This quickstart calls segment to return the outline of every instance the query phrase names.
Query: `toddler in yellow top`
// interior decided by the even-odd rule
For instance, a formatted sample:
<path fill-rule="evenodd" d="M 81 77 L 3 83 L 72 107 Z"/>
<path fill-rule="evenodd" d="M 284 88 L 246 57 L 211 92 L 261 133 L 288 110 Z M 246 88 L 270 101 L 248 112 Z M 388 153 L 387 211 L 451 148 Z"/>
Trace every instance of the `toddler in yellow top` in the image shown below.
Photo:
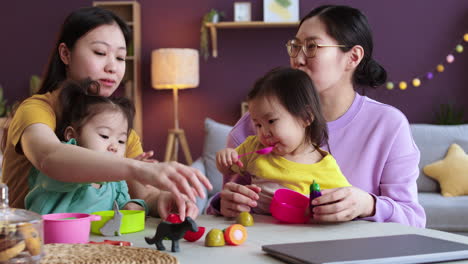
<path fill-rule="evenodd" d="M 318 95 L 311 80 L 306 73 L 300 70 L 282 67 L 274 69 L 258 80 L 248 95 L 247 99 L 251 117 L 256 129 L 256 135 L 248 137 L 237 149 L 227 148 L 218 151 L 216 158 L 217 169 L 224 174 L 237 174 L 241 177 L 251 177 L 252 185 L 247 186 L 259 194 L 257 205 L 252 207 L 253 213 L 269 214 L 269 208 L 273 194 L 277 189 L 286 188 L 308 195 L 309 187 L 313 180 L 319 183 L 322 189 L 350 186 L 331 154 L 323 150 L 319 146 L 328 145 L 328 136 L 327 125 L 320 109 L 320 103 Z M 258 150 L 273 145 L 273 151 L 265 155 L 256 153 L 245 155 L 239 159 L 238 155 Z"/>

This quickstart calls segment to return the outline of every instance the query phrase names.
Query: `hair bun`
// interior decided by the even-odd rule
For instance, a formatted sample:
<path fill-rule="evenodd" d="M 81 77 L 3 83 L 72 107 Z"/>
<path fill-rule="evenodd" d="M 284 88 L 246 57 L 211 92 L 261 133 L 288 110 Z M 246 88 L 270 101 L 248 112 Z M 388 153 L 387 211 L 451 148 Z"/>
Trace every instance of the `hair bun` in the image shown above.
<path fill-rule="evenodd" d="M 362 85 L 367 85 L 371 87 L 375 88 L 385 83 L 387 78 L 387 74 L 385 69 L 376 61 L 374 59 L 370 58 L 367 62 L 359 66 L 355 74 L 355 83 Z"/>

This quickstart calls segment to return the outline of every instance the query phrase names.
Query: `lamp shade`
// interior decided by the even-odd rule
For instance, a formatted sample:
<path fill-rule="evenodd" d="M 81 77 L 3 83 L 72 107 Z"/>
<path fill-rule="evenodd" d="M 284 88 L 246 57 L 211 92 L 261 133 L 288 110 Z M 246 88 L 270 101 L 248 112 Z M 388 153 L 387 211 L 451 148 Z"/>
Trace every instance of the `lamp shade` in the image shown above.
<path fill-rule="evenodd" d="M 199 57 L 198 50 L 192 49 L 168 48 L 164 49 L 157 49 L 152 52 L 152 63 L 151 67 L 152 75 L 152 86 L 156 89 L 184 89 L 197 87 L 199 83 Z"/>

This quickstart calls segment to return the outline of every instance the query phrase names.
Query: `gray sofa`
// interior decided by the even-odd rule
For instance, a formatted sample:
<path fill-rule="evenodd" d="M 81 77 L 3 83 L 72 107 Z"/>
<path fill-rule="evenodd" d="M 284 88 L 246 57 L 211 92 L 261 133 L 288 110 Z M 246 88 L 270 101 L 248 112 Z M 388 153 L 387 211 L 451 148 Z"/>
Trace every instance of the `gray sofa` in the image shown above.
<path fill-rule="evenodd" d="M 207 192 L 207 198 L 197 200 L 197 204 L 201 211 L 205 210 L 208 202 L 212 197 L 214 195 L 219 192 L 222 188 L 223 177 L 216 167 L 215 153 L 226 146 L 227 137 L 232 127 L 224 124 L 219 123 L 207 117 L 204 124 L 205 130 L 205 136 L 202 155 L 191 166 L 198 169 L 208 177 L 213 186 L 213 190 Z"/>
<path fill-rule="evenodd" d="M 449 197 L 445 197 L 440 194 L 440 188 L 438 182 L 428 177 L 423 173 L 422 168 L 427 165 L 436 161 L 444 158 L 449 147 L 453 143 L 460 145 L 468 153 L 468 124 L 462 125 L 445 126 L 421 124 L 412 124 L 411 127 L 413 137 L 421 153 L 421 158 L 419 166 L 420 170 L 420 175 L 417 182 L 419 194 L 419 201 L 426 211 L 427 219 L 427 228 L 435 229 L 452 232 L 468 232 L 468 196 Z M 466 173 L 466 180 L 468 180 L 468 170 Z"/>
<path fill-rule="evenodd" d="M 468 125 L 444 126 L 421 124 L 412 124 L 411 128 L 414 139 L 421 152 L 421 160 L 419 165 L 420 171 L 420 175 L 417 182 L 419 191 L 419 201 L 426 211 L 427 219 L 427 228 L 435 229 L 453 232 L 468 232 L 468 196 L 452 197 L 443 197 L 440 193 L 439 183 L 423 174 L 422 168 L 428 164 L 444 158 L 448 148 L 453 143 L 457 143 L 466 151 L 468 151 Z M 217 170 L 215 164 L 215 153 L 220 149 L 225 147 L 227 136 L 232 127 L 214 121 L 208 118 L 205 121 L 205 138 L 202 156 L 194 162 L 192 166 L 198 168 L 209 178 L 215 188 L 208 193 L 208 199 L 198 199 L 198 204 L 199 208 L 205 208 L 208 200 L 216 193 L 220 191 L 222 186 L 222 176 Z"/>

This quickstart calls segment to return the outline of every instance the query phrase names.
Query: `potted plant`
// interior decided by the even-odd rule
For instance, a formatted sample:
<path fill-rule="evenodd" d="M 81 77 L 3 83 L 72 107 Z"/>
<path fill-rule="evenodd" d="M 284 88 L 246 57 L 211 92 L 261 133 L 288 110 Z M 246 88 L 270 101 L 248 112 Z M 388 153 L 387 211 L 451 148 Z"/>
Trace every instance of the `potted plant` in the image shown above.
<path fill-rule="evenodd" d="M 3 136 L 6 125 L 8 120 L 8 116 L 10 109 L 11 108 L 7 105 L 7 101 L 4 97 L 3 93 L 3 89 L 1 85 L 0 86 L 0 145 L 4 144 L 3 143 Z M 2 163 L 1 164 L 2 157 L 2 153 L 0 149 L 0 166 Z"/>
<path fill-rule="evenodd" d="M 0 129 L 5 122 L 5 121 L 9 116 L 10 113 L 12 109 L 14 109 L 19 105 L 19 101 L 12 102 L 14 103 L 12 104 L 7 104 L 7 100 L 4 97 L 4 91 L 2 86 L 0 84 Z M 35 94 L 39 91 L 41 84 L 41 78 L 37 75 L 32 75 L 30 81 L 30 90 L 29 88 L 30 95 L 34 95 Z"/>
<path fill-rule="evenodd" d="M 436 124 L 441 125 L 454 125 L 461 124 L 465 123 L 464 117 L 464 113 L 463 109 L 459 109 L 454 106 L 456 105 L 450 104 L 442 104 L 440 105 L 440 109 L 436 114 Z"/>
<path fill-rule="evenodd" d="M 39 90 L 42 82 L 40 77 L 37 75 L 32 75 L 30 81 L 30 95 L 32 95 L 36 94 Z"/>
<path fill-rule="evenodd" d="M 201 25 L 200 34 L 200 53 L 202 57 L 206 60 L 208 59 L 209 55 L 208 33 L 208 29 L 205 25 L 205 23 L 212 22 L 212 23 L 216 23 L 220 21 L 224 16 L 224 13 L 219 11 L 215 9 L 211 9 L 210 11 L 203 16 Z"/>
<path fill-rule="evenodd" d="M 8 110 L 7 101 L 4 97 L 3 93 L 3 89 L 1 85 L 0 86 L 0 118 L 4 120 L 7 115 Z M 2 122 L 0 121 L 0 123 L 4 123 Z"/>
<path fill-rule="evenodd" d="M 16 109 L 19 106 L 20 102 L 18 101 L 13 102 L 13 104 L 8 104 L 6 99 L 4 97 L 4 91 L 2 86 L 0 84 L 0 144 L 3 144 L 3 135 L 6 129 L 8 128 L 12 113 L 12 109 Z M 30 86 L 29 90 L 31 95 L 36 94 L 40 88 L 41 84 L 41 78 L 37 75 L 32 75 L 30 81 Z M 1 150 L 0 152 L 0 166 L 1 164 Z"/>

